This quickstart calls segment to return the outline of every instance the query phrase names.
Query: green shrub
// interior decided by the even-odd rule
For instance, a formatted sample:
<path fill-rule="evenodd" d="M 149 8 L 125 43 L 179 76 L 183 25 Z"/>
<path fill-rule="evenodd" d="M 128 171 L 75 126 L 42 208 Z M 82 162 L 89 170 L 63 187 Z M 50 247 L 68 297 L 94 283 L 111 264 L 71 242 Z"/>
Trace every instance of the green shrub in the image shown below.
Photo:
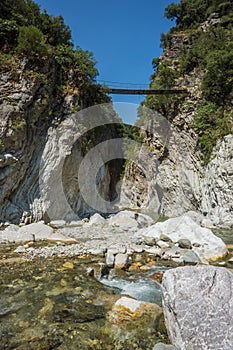
<path fill-rule="evenodd" d="M 212 52 L 208 56 L 206 60 L 207 62 L 206 67 L 206 71 L 202 83 L 202 89 L 204 98 L 219 104 L 220 105 L 224 104 L 225 99 L 232 90 L 233 82 L 233 47 L 229 47 L 229 51 L 225 49 Z"/>
<path fill-rule="evenodd" d="M 18 27 L 15 21 L 13 20 L 5 20 L 1 18 L 0 19 L 0 48 L 1 48 L 6 45 L 6 46 L 11 47 L 15 46 L 17 42 L 18 32 Z"/>
<path fill-rule="evenodd" d="M 37 28 L 31 25 L 29 26 L 24 26 L 20 28 L 18 40 L 17 51 L 22 54 L 26 55 L 28 57 L 33 56 L 37 56 L 42 57 L 48 55 L 49 50 L 44 37 L 43 33 Z"/>
<path fill-rule="evenodd" d="M 231 128 L 230 124 L 229 115 L 223 112 L 225 111 L 214 103 L 209 101 L 203 101 L 199 106 L 198 111 L 194 118 L 192 126 L 196 132 L 198 136 L 198 147 L 202 154 L 204 163 L 205 165 L 209 162 L 213 149 L 219 139 L 223 138 L 223 137 L 231 132 Z"/>

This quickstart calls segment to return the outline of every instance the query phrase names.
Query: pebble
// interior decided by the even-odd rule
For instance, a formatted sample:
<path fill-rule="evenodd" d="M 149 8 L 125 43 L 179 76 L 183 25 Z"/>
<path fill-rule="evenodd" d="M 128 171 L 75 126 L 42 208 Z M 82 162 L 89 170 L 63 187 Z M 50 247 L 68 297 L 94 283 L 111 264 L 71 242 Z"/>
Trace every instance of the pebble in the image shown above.
<path fill-rule="evenodd" d="M 160 240 L 155 244 L 159 247 L 162 248 L 170 248 L 170 243 Z"/>
<path fill-rule="evenodd" d="M 74 269 L 74 264 L 71 262 L 65 262 L 62 266 L 67 269 Z"/>
<path fill-rule="evenodd" d="M 142 253 L 144 251 L 144 247 L 142 245 L 132 244 L 131 243 L 130 247 L 134 252 L 138 253 Z"/>
<path fill-rule="evenodd" d="M 192 247 L 192 245 L 190 241 L 191 240 L 186 239 L 181 239 L 176 243 L 178 243 L 180 248 L 189 249 L 193 248 Z"/>
<path fill-rule="evenodd" d="M 162 233 L 160 236 L 160 240 L 164 241 L 165 242 L 170 242 L 171 244 L 172 241 L 168 236 Z"/>
<path fill-rule="evenodd" d="M 163 253 L 161 249 L 162 248 L 152 247 L 145 247 L 145 251 L 148 253 L 152 254 L 157 257 L 161 257 Z"/>
<path fill-rule="evenodd" d="M 156 243 L 156 238 L 148 236 L 144 236 L 143 239 L 144 243 L 149 246 L 154 246 Z"/>
<path fill-rule="evenodd" d="M 25 247 L 21 246 L 18 246 L 14 251 L 14 253 L 25 253 L 26 251 Z"/>

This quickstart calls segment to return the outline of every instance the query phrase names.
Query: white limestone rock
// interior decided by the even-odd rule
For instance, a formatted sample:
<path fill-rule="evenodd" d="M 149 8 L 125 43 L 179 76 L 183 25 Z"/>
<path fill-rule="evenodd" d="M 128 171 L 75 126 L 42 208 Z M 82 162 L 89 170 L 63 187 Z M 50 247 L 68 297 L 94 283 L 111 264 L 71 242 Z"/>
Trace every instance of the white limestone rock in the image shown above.
<path fill-rule="evenodd" d="M 22 233 L 18 231 L 14 231 L 4 230 L 5 231 L 0 231 L 0 242 L 20 242 L 33 241 L 34 238 L 32 234 L 29 232 Z"/>
<path fill-rule="evenodd" d="M 53 220 L 48 224 L 54 228 L 61 228 L 65 226 L 66 225 L 66 221 L 64 220 Z"/>
<path fill-rule="evenodd" d="M 143 227 L 147 227 L 153 223 L 153 219 L 150 217 L 146 215 L 138 213 L 136 213 L 132 211 L 124 210 L 125 211 L 121 211 L 115 215 L 111 216 L 108 221 L 110 225 L 114 227 L 118 227 L 125 230 L 133 230 L 135 231 Z"/>
<path fill-rule="evenodd" d="M 115 257 L 115 268 L 122 269 L 126 268 L 128 264 L 128 254 L 126 254 L 118 253 Z"/>
<path fill-rule="evenodd" d="M 181 350 L 196 349 L 228 350 L 233 349 L 233 274 L 229 271 L 221 267 L 209 266 L 187 266 L 169 270 L 164 273 L 162 285 L 163 297 L 163 307 L 168 334 L 173 345 L 178 347 Z"/>
<path fill-rule="evenodd" d="M 106 221 L 100 214 L 96 213 L 93 215 L 92 215 L 88 223 L 85 224 L 85 226 L 97 226 L 102 227 L 106 225 Z"/>
<path fill-rule="evenodd" d="M 113 253 L 110 249 L 107 250 L 106 259 L 106 263 L 108 267 L 113 267 L 114 265 L 115 257 Z"/>
<path fill-rule="evenodd" d="M 176 218 L 171 218 L 164 222 L 159 222 L 146 229 L 142 231 L 143 236 L 155 237 L 158 241 L 163 233 L 168 236 L 172 241 L 174 243 L 178 242 L 181 239 L 188 239 L 192 245 L 199 245 L 192 247 L 193 251 L 197 254 L 200 259 L 204 261 L 215 260 L 226 255 L 228 251 L 226 246 L 224 242 L 219 238 L 213 234 L 211 230 L 204 228 L 200 226 L 196 223 L 189 217 L 184 215 Z"/>
<path fill-rule="evenodd" d="M 215 155 L 206 168 L 205 175 L 201 183 L 202 194 L 201 211 L 206 214 L 208 219 L 209 219 L 216 225 L 227 225 L 230 227 L 233 223 L 233 152 L 233 135 L 231 134 L 226 136 L 218 142 L 215 151 Z"/>
<path fill-rule="evenodd" d="M 22 236 L 24 236 L 28 234 L 33 235 L 34 239 L 37 240 L 50 239 L 53 233 L 53 229 L 49 226 L 42 223 L 33 223 L 22 227 L 18 230 L 18 234 Z"/>

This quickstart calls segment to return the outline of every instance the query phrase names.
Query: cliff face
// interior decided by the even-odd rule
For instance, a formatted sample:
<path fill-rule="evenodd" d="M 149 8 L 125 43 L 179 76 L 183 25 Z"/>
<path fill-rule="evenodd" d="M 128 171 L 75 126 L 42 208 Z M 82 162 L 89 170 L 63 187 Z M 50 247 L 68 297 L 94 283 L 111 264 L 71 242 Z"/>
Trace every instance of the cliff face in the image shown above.
<path fill-rule="evenodd" d="M 143 104 L 148 107 L 160 111 L 163 117 L 169 120 L 171 133 L 169 143 L 162 146 L 168 149 L 163 158 L 154 151 L 149 162 L 158 168 L 152 179 L 148 181 L 135 165 L 131 164 L 127 167 L 122 189 L 122 206 L 140 207 L 158 211 L 158 216 L 176 216 L 190 210 L 199 211 L 207 217 L 209 221 L 217 225 L 233 226 L 233 195 L 232 176 L 233 168 L 232 157 L 233 153 L 232 116 L 232 94 L 228 95 L 220 104 L 220 109 L 228 109 L 229 113 L 227 117 L 228 129 L 223 132 L 224 125 L 221 126 L 222 120 L 226 117 L 223 111 L 217 125 L 218 109 L 209 117 L 210 111 L 201 106 L 213 106 L 213 102 L 207 101 L 203 89 L 203 80 L 207 72 L 204 62 L 199 67 L 194 60 L 188 72 L 183 70 L 184 61 L 183 56 L 188 57 L 196 48 L 198 42 L 215 31 L 222 31 L 221 27 L 215 27 L 221 22 L 216 13 L 194 30 L 177 30 L 168 36 L 163 55 L 153 61 L 157 71 L 152 75 L 151 88 L 182 88 L 187 90 L 187 94 L 183 96 L 167 97 L 147 97 Z M 151 150 L 157 137 L 156 132 L 149 140 L 145 140 Z M 157 197 L 159 204 L 153 209 L 150 204 L 153 197 Z M 219 135 L 217 141 L 211 140 L 212 134 Z M 206 122 L 208 130 L 203 126 Z"/>
<path fill-rule="evenodd" d="M 33 31 L 40 39 L 39 52 L 36 46 L 31 59 L 29 52 L 23 57 L 27 41 L 23 42 L 23 51 L 19 54 L 9 48 L 7 39 L 1 43 L 0 106 L 0 221 L 22 222 L 57 219 L 73 220 L 79 217 L 87 216 L 97 211 L 110 213 L 113 206 L 110 202 L 118 197 L 120 178 L 122 182 L 120 206 L 146 209 L 156 216 L 178 216 L 190 210 L 201 211 L 213 224 L 233 226 L 233 191 L 232 78 L 232 17 L 227 15 L 226 6 L 232 6 L 219 0 L 213 2 L 224 14 L 212 13 L 208 18 L 209 8 L 205 15 L 201 9 L 196 12 L 195 27 L 191 27 L 188 8 L 191 3 L 185 0 L 181 0 L 182 6 L 173 4 L 169 17 L 178 16 L 179 27 L 163 37 L 164 53 L 153 61 L 155 71 L 151 80 L 151 89 L 186 89 L 187 93 L 183 95 L 161 96 L 148 96 L 142 105 L 160 113 L 157 126 L 153 115 L 148 121 L 142 113 L 137 125 L 153 132 L 143 131 L 134 150 L 128 162 L 122 180 L 122 171 L 124 151 L 121 143 L 107 142 L 122 137 L 125 131 L 119 133 L 119 119 L 112 110 L 95 110 L 93 115 L 83 114 L 83 122 L 69 117 L 77 110 L 110 101 L 101 87 L 92 83 L 97 73 L 91 56 L 81 50 L 73 50 L 68 39 L 63 38 L 60 46 L 45 43 L 44 31 L 48 30 L 42 25 L 41 32 Z M 21 33 L 18 46 L 13 45 L 18 53 L 25 28 L 20 25 L 18 29 Z M 91 155 L 80 173 L 80 166 L 86 155 Z M 165 128 L 161 134 L 160 120 L 165 121 Z M 98 146 L 104 144 L 104 153 Z M 200 18 L 205 21 L 196 26 Z M 31 33 L 32 28 L 28 28 L 27 35 Z M 186 11 L 181 17 L 178 12 Z M 45 14 L 36 14 L 44 18 Z M 155 125 L 152 129 L 148 124 Z M 104 114 L 107 118 L 101 119 Z M 196 5 L 201 4 L 195 0 Z"/>
<path fill-rule="evenodd" d="M 67 85 L 61 92 L 61 84 L 59 70 L 54 62 L 45 60 L 40 66 L 31 63 L 27 60 L 17 60 L 9 67 L 3 69 L 0 80 L 1 103 L 0 107 L 1 121 L 0 138 L 1 142 L 0 165 L 0 175 L 1 179 L 0 186 L 0 221 L 18 222 L 21 220 L 25 222 L 63 218 L 74 219 L 79 215 L 87 215 L 94 210 L 86 205 L 81 196 L 75 180 L 77 176 L 77 170 L 85 152 L 86 145 L 91 140 L 96 142 L 103 136 L 100 132 L 95 141 L 95 134 L 83 138 L 81 144 L 73 145 L 79 135 L 76 125 L 70 125 L 69 117 L 74 106 L 83 104 L 79 91 L 69 87 L 69 81 L 65 81 Z M 98 187 L 104 198 L 112 197 L 110 187 L 115 185 L 111 183 L 110 174 L 117 165 L 105 165 L 100 172 L 98 182 Z M 114 129 L 108 128 L 105 137 L 113 137 Z M 62 178 L 64 183 L 57 181 Z M 66 206 L 62 205 L 65 200 Z"/>

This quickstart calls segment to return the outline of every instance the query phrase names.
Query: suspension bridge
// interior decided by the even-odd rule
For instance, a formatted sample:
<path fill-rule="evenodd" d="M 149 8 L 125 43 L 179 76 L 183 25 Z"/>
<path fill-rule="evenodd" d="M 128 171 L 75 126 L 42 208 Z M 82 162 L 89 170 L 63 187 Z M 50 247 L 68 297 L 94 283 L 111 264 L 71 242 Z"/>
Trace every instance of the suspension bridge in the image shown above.
<path fill-rule="evenodd" d="M 126 83 L 114 82 L 110 81 L 98 80 L 98 82 L 106 88 L 108 94 L 112 94 L 143 95 L 164 95 L 179 94 L 183 94 L 187 93 L 187 90 L 183 89 L 156 89 L 148 88 L 148 84 L 138 84 Z"/>

